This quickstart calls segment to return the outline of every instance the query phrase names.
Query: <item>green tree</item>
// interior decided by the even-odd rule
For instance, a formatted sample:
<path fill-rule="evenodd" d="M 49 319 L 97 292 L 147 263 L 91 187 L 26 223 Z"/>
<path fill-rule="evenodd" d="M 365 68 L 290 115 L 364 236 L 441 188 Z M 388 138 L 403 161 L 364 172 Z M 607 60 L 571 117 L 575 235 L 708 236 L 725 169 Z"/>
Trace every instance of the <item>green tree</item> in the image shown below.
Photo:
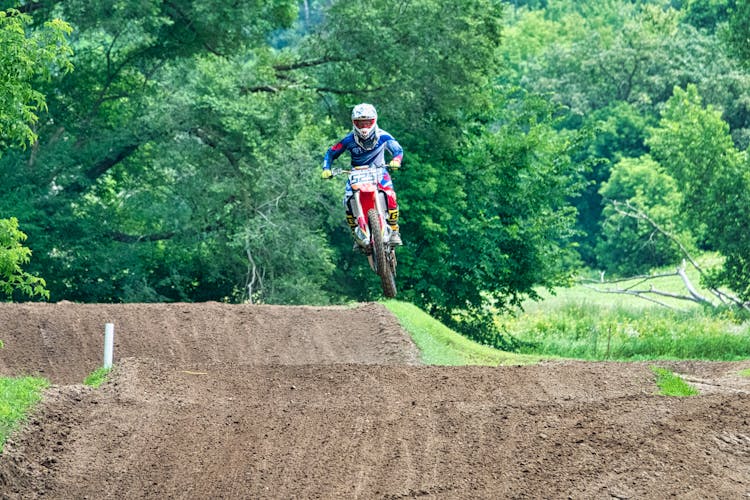
<path fill-rule="evenodd" d="M 70 48 L 65 37 L 70 33 L 71 29 L 69 25 L 57 19 L 45 22 L 42 29 L 30 30 L 31 18 L 16 10 L 0 11 L 0 152 L 11 145 L 24 146 L 37 139 L 33 128 L 38 119 L 38 112 L 45 109 L 45 96 L 35 84 L 38 78 L 48 77 L 55 73 L 64 72 L 72 68 L 69 61 Z"/>
<path fill-rule="evenodd" d="M 714 287 L 725 283 L 744 300 L 750 300 L 750 234 L 747 230 L 747 222 L 750 218 L 750 177 L 747 154 L 736 149 L 729 133 L 729 126 L 721 117 L 721 113 L 710 106 L 704 107 L 696 87 L 690 84 L 686 89 L 675 88 L 673 97 L 668 101 L 658 127 L 651 130 L 648 142 L 654 155 L 676 181 L 683 196 L 682 209 L 694 232 L 705 245 L 720 252 L 725 258 L 723 269 L 714 276 Z"/>
<path fill-rule="evenodd" d="M 726 22 L 730 12 L 737 0 L 687 0 L 682 9 L 684 12 L 684 20 L 697 28 L 711 31 L 715 31 L 716 27 Z"/>
<path fill-rule="evenodd" d="M 31 250 L 21 244 L 27 237 L 19 228 L 17 219 L 12 217 L 8 219 L 0 219 L 0 289 L 9 299 L 16 293 L 28 296 L 37 296 L 49 298 L 49 293 L 45 288 L 45 280 L 24 271 L 21 266 L 30 262 Z"/>
<path fill-rule="evenodd" d="M 488 303 L 499 309 L 518 305 L 527 297 L 536 297 L 535 286 L 550 287 L 567 284 L 570 274 L 570 264 L 575 263 L 571 244 L 576 213 L 568 200 L 580 192 L 584 165 L 573 162 L 572 158 L 582 143 L 582 134 L 556 131 L 556 116 L 559 108 L 540 97 L 517 91 L 502 96 L 494 125 L 479 132 L 466 143 L 461 159 L 462 176 L 454 181 L 463 190 L 462 207 L 454 213 L 447 227 L 445 240 L 450 254 L 439 256 L 447 261 L 447 266 L 437 266 L 431 258 L 420 263 L 420 275 L 445 273 L 443 289 L 451 295 L 445 304 L 444 320 L 461 310 L 474 311 L 480 318 Z M 494 344 L 499 343 L 480 332 L 474 335 L 478 340 Z"/>
<path fill-rule="evenodd" d="M 661 107 L 671 95 L 674 85 L 696 84 L 706 102 L 723 110 L 723 119 L 729 123 L 732 137 L 738 148 L 745 149 L 750 143 L 750 103 L 743 92 L 750 82 L 748 73 L 727 57 L 719 38 L 709 24 L 721 24 L 731 3 L 720 0 L 698 0 L 671 4 L 673 9 L 658 2 L 623 2 L 559 1 L 540 11 L 518 11 L 516 16 L 508 17 L 507 44 L 501 49 L 510 69 L 502 76 L 534 92 L 548 93 L 572 111 L 562 125 L 573 130 L 589 127 L 598 131 L 583 157 L 595 160 L 588 176 L 589 183 L 584 194 L 574 202 L 579 212 L 578 228 L 582 231 L 578 241 L 581 256 L 588 265 L 597 266 L 596 242 L 599 238 L 603 220 L 600 187 L 609 177 L 611 166 L 624 157 L 636 158 L 650 151 L 646 144 L 647 128 L 657 123 Z"/>
<path fill-rule="evenodd" d="M 405 3 L 394 0 L 377 0 L 364 5 L 348 2 L 335 2 L 327 12 L 326 22 L 318 28 L 309 41 L 310 59 L 320 62 L 315 73 L 320 82 L 318 91 L 325 93 L 334 105 L 333 116 L 340 123 L 347 123 L 351 106 L 363 100 L 377 103 L 385 127 L 410 146 L 410 151 L 420 154 L 427 150 L 432 161 L 443 161 L 446 154 L 451 158 L 462 135 L 462 125 L 470 116 L 491 106 L 492 90 L 499 60 L 497 50 L 501 41 L 501 21 L 504 10 L 504 4 L 497 0 L 466 0 L 451 3 L 423 0 Z"/>
<path fill-rule="evenodd" d="M 48 78 L 54 73 L 67 71 L 71 68 L 69 60 L 70 48 L 65 38 L 70 32 L 70 26 L 57 19 L 46 22 L 41 29 L 30 30 L 31 18 L 15 10 L 0 11 L 0 153 L 9 146 L 25 146 L 36 139 L 34 127 L 38 119 L 38 112 L 45 109 L 45 97 L 35 84 L 38 78 Z M 18 220 L 14 217 L 0 220 L 0 289 L 10 299 L 15 293 L 28 296 L 49 297 L 44 280 L 23 270 L 21 266 L 29 263 L 31 251 L 21 243 L 28 237 L 19 229 Z"/>
<path fill-rule="evenodd" d="M 750 65 L 750 3 L 742 1 L 736 1 L 730 11 L 728 26 L 720 32 L 722 37 L 728 42 L 733 55 L 746 65 Z"/>
<path fill-rule="evenodd" d="M 682 257 L 680 248 L 664 235 L 659 233 L 649 221 L 629 216 L 635 212 L 645 214 L 662 229 L 681 241 L 684 246 L 691 247 L 691 233 L 680 225 L 681 195 L 674 180 L 664 172 L 662 167 L 646 154 L 638 159 L 626 158 L 616 163 L 609 178 L 602 186 L 600 192 L 607 202 L 603 212 L 604 217 L 601 238 L 596 247 L 598 260 L 603 269 L 620 276 L 625 276 L 644 273 L 654 268 L 673 263 Z"/>
<path fill-rule="evenodd" d="M 223 2 L 144 2 L 72 0 L 29 3 L 29 11 L 40 21 L 57 12 L 76 27 L 73 39 L 77 72 L 49 85 L 49 114 L 39 132 L 40 139 L 31 152 L 6 157 L 0 165 L 6 183 L 2 188 L 2 205 L 16 208 L 36 247 L 34 266 L 50 274 L 48 281 L 53 296 L 85 301 L 240 299 L 253 260 L 268 294 L 263 300 L 300 300 L 296 282 L 285 274 L 293 264 L 298 277 L 302 270 L 329 269 L 331 264 L 311 266 L 309 252 L 290 260 L 285 253 L 299 250 L 288 241 L 323 241 L 315 225 L 272 246 L 272 236 L 292 229 L 282 223 L 304 219 L 298 213 L 308 207 L 284 195 L 290 191 L 282 176 L 287 165 L 308 166 L 311 158 L 283 156 L 278 144 L 299 144 L 299 136 L 317 135 L 303 126 L 312 121 L 304 108 L 310 100 L 292 92 L 278 92 L 289 56 L 268 47 L 268 33 L 289 25 L 295 20 L 296 2 L 242 1 L 230 5 Z"/>

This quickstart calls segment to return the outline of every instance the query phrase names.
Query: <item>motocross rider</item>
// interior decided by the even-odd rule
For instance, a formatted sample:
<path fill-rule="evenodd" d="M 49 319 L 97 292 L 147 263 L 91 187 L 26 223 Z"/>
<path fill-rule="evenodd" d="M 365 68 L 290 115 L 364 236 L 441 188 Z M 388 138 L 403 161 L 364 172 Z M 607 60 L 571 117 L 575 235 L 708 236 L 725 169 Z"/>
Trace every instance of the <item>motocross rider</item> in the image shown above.
<path fill-rule="evenodd" d="M 331 169 L 333 161 L 345 151 L 351 153 L 351 166 L 362 166 L 371 164 L 385 165 L 385 153 L 386 149 L 393 157 L 387 166 L 396 171 L 401 165 L 403 157 L 403 150 L 399 143 L 388 133 L 377 126 L 377 112 L 372 104 L 362 103 L 354 107 L 351 115 L 353 130 L 337 143 L 328 149 L 324 158 L 322 174 L 322 179 L 330 179 L 332 175 Z M 395 193 L 390 175 L 386 169 L 382 169 L 382 177 L 379 182 L 380 188 L 386 192 L 388 208 L 388 223 L 393 231 L 390 240 L 393 245 L 402 245 L 398 224 L 399 212 Z M 347 181 L 344 199 L 347 223 L 353 232 L 357 226 L 349 202 L 353 194 L 351 184 Z"/>

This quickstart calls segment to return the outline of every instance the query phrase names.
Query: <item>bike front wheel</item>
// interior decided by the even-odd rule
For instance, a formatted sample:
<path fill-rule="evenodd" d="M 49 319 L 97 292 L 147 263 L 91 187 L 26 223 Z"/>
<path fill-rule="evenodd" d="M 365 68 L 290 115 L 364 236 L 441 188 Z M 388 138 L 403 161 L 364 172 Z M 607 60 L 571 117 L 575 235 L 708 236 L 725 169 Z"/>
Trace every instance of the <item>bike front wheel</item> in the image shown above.
<path fill-rule="evenodd" d="M 385 244 L 383 238 L 383 232 L 381 224 L 381 219 L 378 213 L 375 209 L 368 210 L 368 223 L 372 239 L 373 260 L 375 264 L 376 271 L 380 278 L 384 295 L 388 298 L 394 298 L 397 294 L 394 269 L 389 261 L 388 249 Z"/>

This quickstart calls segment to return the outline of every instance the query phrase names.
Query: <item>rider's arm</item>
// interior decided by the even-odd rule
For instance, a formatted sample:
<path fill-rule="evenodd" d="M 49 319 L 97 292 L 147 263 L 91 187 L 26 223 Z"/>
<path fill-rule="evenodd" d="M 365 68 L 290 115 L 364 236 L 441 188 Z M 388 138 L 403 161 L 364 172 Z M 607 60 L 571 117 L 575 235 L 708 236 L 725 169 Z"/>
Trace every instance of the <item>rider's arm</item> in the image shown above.
<path fill-rule="evenodd" d="M 322 168 L 325 170 L 330 170 L 332 166 L 334 160 L 340 156 L 344 152 L 345 148 L 343 141 L 342 140 L 328 149 L 325 155 Z"/>
<path fill-rule="evenodd" d="M 397 167 L 401 165 L 403 158 L 403 149 L 397 141 L 393 137 L 389 135 L 385 145 L 387 150 L 392 154 L 392 158 L 390 164 L 388 165 Z"/>
<path fill-rule="evenodd" d="M 393 157 L 389 163 L 389 166 L 397 168 L 400 167 L 403 159 L 403 154 L 398 155 L 394 156 Z"/>

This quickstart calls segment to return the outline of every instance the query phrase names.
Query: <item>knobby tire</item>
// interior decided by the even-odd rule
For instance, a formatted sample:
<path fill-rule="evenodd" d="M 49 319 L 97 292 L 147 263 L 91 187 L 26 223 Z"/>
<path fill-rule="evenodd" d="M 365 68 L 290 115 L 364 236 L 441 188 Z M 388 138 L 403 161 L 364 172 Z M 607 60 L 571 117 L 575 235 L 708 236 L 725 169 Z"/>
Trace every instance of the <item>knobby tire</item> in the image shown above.
<path fill-rule="evenodd" d="M 383 232 L 381 227 L 379 213 L 374 209 L 368 210 L 368 222 L 372 238 L 372 249 L 377 273 L 381 279 L 381 283 L 384 295 L 388 298 L 394 298 L 397 292 L 396 288 L 395 277 L 386 252 L 386 247 L 383 238 Z"/>

